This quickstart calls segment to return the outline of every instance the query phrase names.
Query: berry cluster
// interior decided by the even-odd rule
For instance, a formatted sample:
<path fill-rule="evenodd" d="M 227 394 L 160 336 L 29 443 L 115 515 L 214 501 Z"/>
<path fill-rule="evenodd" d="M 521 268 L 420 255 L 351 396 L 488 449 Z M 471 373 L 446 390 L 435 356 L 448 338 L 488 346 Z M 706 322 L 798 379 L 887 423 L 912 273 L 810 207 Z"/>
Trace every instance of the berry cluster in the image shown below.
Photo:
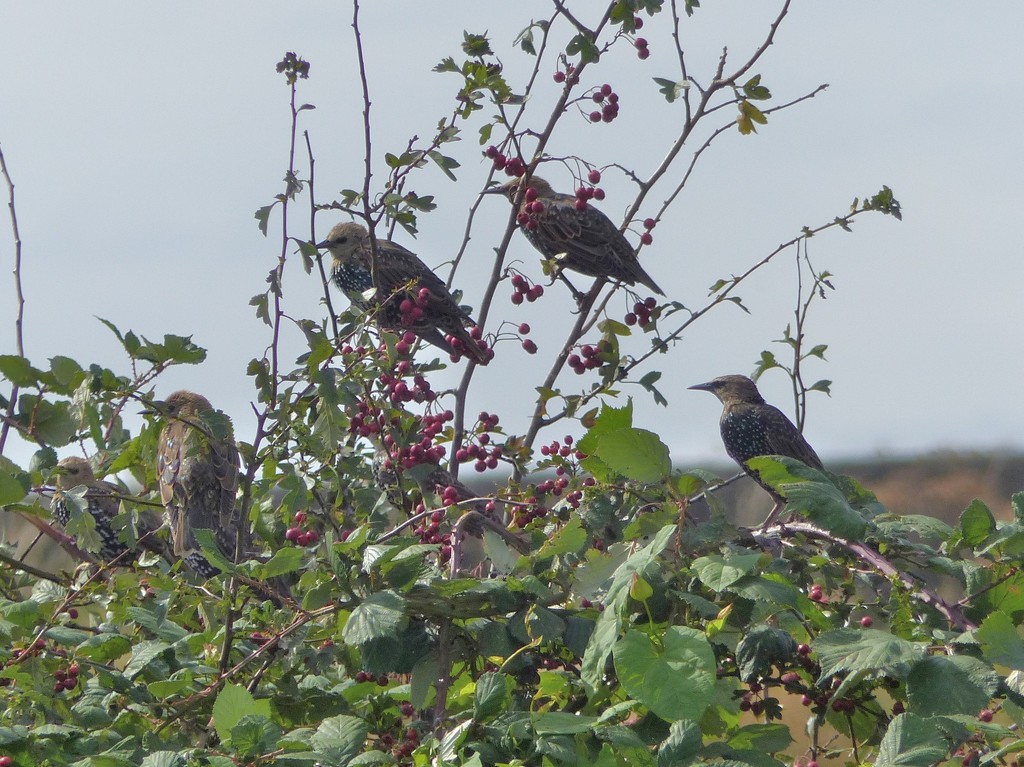
<path fill-rule="evenodd" d="M 55 693 L 60 693 L 64 691 L 70 691 L 76 688 L 79 683 L 80 666 L 76 663 L 70 663 L 66 669 L 59 668 L 53 672 L 54 679 L 56 680 L 53 688 Z"/>
<path fill-rule="evenodd" d="M 643 302 L 637 301 L 634 305 L 631 312 L 626 313 L 624 320 L 628 326 L 638 325 L 642 328 L 646 328 L 656 318 L 660 312 L 656 311 L 657 305 L 657 300 L 653 297 L 648 297 Z"/>
<path fill-rule="evenodd" d="M 469 329 L 469 335 L 476 343 L 479 348 L 484 351 L 488 359 L 493 358 L 493 351 L 482 337 L 483 330 L 478 326 L 474 326 Z M 466 356 L 466 352 L 462 340 L 449 334 L 445 336 L 449 344 L 453 349 L 455 353 L 449 356 L 452 362 L 458 362 L 462 356 Z"/>
<path fill-rule="evenodd" d="M 439 560 L 442 565 L 449 561 L 451 554 L 451 548 L 447 534 L 441 532 L 441 525 L 445 518 L 445 512 L 437 510 L 430 514 L 427 524 L 420 524 L 415 527 L 413 533 L 418 536 L 422 544 L 440 544 Z M 422 503 L 416 506 L 415 513 L 423 513 L 425 509 Z"/>
<path fill-rule="evenodd" d="M 424 310 L 431 298 L 431 293 L 428 288 L 423 287 L 412 297 L 407 297 L 402 300 L 399 305 L 399 309 L 401 316 L 400 321 L 403 326 L 410 327 L 414 325 L 421 320 L 424 314 Z"/>
<path fill-rule="evenodd" d="M 514 273 L 511 278 L 513 293 L 511 297 L 511 302 L 515 305 L 521 305 L 524 300 L 532 303 L 542 296 L 544 292 L 543 286 L 539 284 L 530 284 L 526 277 L 518 273 Z"/>
<path fill-rule="evenodd" d="M 489 446 L 491 441 L 491 434 L 498 425 L 499 418 L 496 414 L 492 414 L 482 411 L 478 417 L 475 442 L 468 443 L 456 451 L 455 458 L 459 463 L 467 463 L 475 460 L 474 470 L 480 472 L 496 468 L 498 461 L 502 456 L 503 451 L 501 446 Z"/>
<path fill-rule="evenodd" d="M 296 543 L 298 546 L 303 547 L 316 543 L 320 537 L 319 530 L 308 528 L 308 515 L 306 511 L 297 511 L 294 516 L 294 524 L 286 530 L 285 539 L 290 542 Z"/>
<path fill-rule="evenodd" d="M 523 176 L 526 170 L 526 164 L 520 157 L 513 157 L 509 158 L 494 145 L 490 145 L 486 149 L 484 153 L 486 157 L 492 161 L 493 167 L 497 170 L 502 171 L 508 176 L 517 178 Z"/>
<path fill-rule="evenodd" d="M 389 680 L 386 674 L 375 675 L 365 671 L 360 671 L 355 674 L 355 681 L 358 683 L 371 682 L 375 682 L 378 686 L 385 687 L 389 684 Z"/>
<path fill-rule="evenodd" d="M 403 378 L 410 374 L 412 368 L 409 360 L 401 360 L 395 367 L 394 375 L 383 371 L 378 378 L 384 392 L 393 406 L 397 407 L 409 402 L 433 402 L 436 398 L 436 393 L 432 391 L 430 384 L 422 375 L 414 375 L 411 387 Z M 405 335 L 412 335 L 411 332 Z M 399 344 L 404 342 L 404 338 Z"/>
<path fill-rule="evenodd" d="M 594 602 L 591 600 L 586 598 L 582 598 L 580 603 L 582 607 L 586 609 L 593 608 L 602 613 L 605 609 L 605 605 L 601 602 Z"/>
<path fill-rule="evenodd" d="M 808 598 L 813 601 L 824 604 L 828 602 L 827 598 L 824 594 L 821 585 L 817 584 L 813 584 L 808 591 Z"/>
<path fill-rule="evenodd" d="M 652 218 L 646 218 L 643 222 L 643 226 L 645 230 L 640 239 L 643 245 L 649 245 L 653 242 L 653 238 L 651 231 L 657 224 L 656 220 Z"/>
<path fill-rule="evenodd" d="M 399 446 L 392 434 L 384 434 L 383 443 L 388 450 L 389 458 L 384 467 L 387 471 L 397 464 L 404 470 L 424 463 L 437 464 L 447 452 L 444 446 L 434 444 L 433 440 L 442 432 L 445 423 L 454 419 L 454 414 L 450 409 L 434 414 L 424 414 L 420 419 L 419 441 L 410 445 Z"/>
<path fill-rule="evenodd" d="M 570 86 L 574 85 L 578 83 L 578 77 L 575 73 L 575 66 L 569 63 L 566 67 L 565 71 L 558 70 L 553 75 L 553 80 L 557 83 L 566 83 Z"/>
<path fill-rule="evenodd" d="M 567 359 L 567 363 L 572 370 L 578 375 L 582 375 L 585 371 L 601 367 L 604 364 L 599 355 L 603 352 L 609 351 L 608 346 L 606 341 L 601 341 L 596 345 L 584 344 L 579 347 L 579 354 L 573 353 Z"/>
<path fill-rule="evenodd" d="M 536 495 L 530 495 L 525 500 L 525 504 L 512 507 L 511 514 L 511 520 L 513 525 L 520 529 L 524 529 L 533 521 L 539 519 L 543 520 L 549 515 L 549 509 L 542 505 L 538 504 Z"/>
<path fill-rule="evenodd" d="M 575 194 L 576 199 L 575 204 L 576 210 L 581 212 L 587 209 L 589 200 L 594 199 L 600 201 L 604 199 L 605 195 L 604 190 L 599 187 L 593 186 L 581 185 L 576 189 Z M 599 182 L 600 178 L 599 172 L 595 170 L 590 172 L 589 177 L 594 177 L 596 173 Z"/>
<path fill-rule="evenodd" d="M 590 121 L 595 123 L 600 122 L 610 123 L 618 116 L 619 110 L 619 96 L 613 91 L 611 86 L 606 83 L 599 88 L 595 89 L 591 97 L 594 102 L 601 105 L 601 109 L 591 112 L 589 116 Z"/>
<path fill-rule="evenodd" d="M 644 60 L 649 57 L 648 41 L 645 38 L 639 37 L 634 40 L 634 46 L 637 51 L 637 55 L 639 59 Z"/>
<path fill-rule="evenodd" d="M 531 328 L 528 323 L 523 323 L 518 326 L 518 332 L 522 338 L 521 341 L 523 349 L 530 354 L 534 354 L 537 352 L 538 348 L 536 344 L 532 339 L 523 337 L 530 333 Z"/>

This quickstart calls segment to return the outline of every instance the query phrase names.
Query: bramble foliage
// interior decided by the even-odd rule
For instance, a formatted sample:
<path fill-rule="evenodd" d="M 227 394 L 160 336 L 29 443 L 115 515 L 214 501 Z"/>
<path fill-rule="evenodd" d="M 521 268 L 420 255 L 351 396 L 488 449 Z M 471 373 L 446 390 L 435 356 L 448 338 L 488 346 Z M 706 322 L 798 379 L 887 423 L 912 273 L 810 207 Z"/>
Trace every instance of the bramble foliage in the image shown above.
<path fill-rule="evenodd" d="M 144 554 L 135 562 L 95 562 L 96 535 L 68 539 L 48 523 L 48 501 L 58 449 L 90 454 L 98 475 L 130 479 L 116 523 L 130 543 L 138 513 L 159 504 L 154 459 L 159 422 L 131 434 L 121 416 L 133 399 L 150 400 L 160 374 L 173 365 L 199 365 L 206 353 L 189 338 L 169 334 L 157 343 L 105 323 L 123 346 L 127 361 L 117 371 L 59 356 L 40 366 L 21 354 L 0 355 L 0 373 L 8 385 L 0 447 L 15 436 L 39 446 L 28 468 L 0 455 L 0 506 L 33 522 L 83 563 L 70 574 L 21 562 L 5 543 L 0 574 L 0 767 L 37 765 L 488 764 L 568 765 L 813 764 L 826 758 L 918 767 L 949 761 L 1004 763 L 1022 746 L 1024 575 L 1017 571 L 1024 535 L 1024 496 L 1014 497 L 1015 519 L 999 523 L 980 501 L 965 510 L 957 526 L 889 512 L 857 482 L 778 457 L 754 459 L 762 477 L 788 499 L 789 522 L 762 531 L 737 528 L 714 496 L 715 478 L 700 469 L 676 470 L 659 435 L 636 427 L 622 387 L 635 382 L 662 403 L 654 362 L 678 343 L 686 329 L 721 304 L 742 304 L 737 291 L 750 274 L 808 239 L 871 210 L 899 217 L 899 204 L 886 188 L 828 224 L 807 228 L 743 272 L 717 281 L 699 309 L 637 296 L 626 316 L 614 317 L 601 291 L 624 290 L 598 279 L 573 308 L 566 292 L 566 332 L 528 423 L 504 424 L 492 413 L 466 414 L 474 364 L 454 392 L 435 392 L 430 379 L 442 363 L 353 311 L 333 312 L 325 267 L 310 236 L 294 256 L 324 279 L 326 315 L 294 320 L 282 310 L 286 269 L 294 260 L 288 230 L 267 290 L 250 302 L 273 338 L 249 363 L 257 420 L 253 435 L 239 434 L 243 469 L 237 500 L 264 550 L 238 565 L 222 556 L 209 532 L 196 536 L 222 575 L 201 583 L 175 563 Z M 554 3 L 550 19 L 530 22 L 508 52 L 535 62 L 528 81 L 507 83 L 496 50 L 505 42 L 467 31 L 461 52 L 438 64 L 439 76 L 462 78 L 455 104 L 430 138 L 381 155 L 388 179 L 378 191 L 366 179 L 323 208 L 345 210 L 383 235 L 434 210 L 434 195 L 414 190 L 418 169 L 431 162 L 451 177 L 477 153 L 455 143 L 465 129 L 477 130 L 495 181 L 554 163 L 575 174 L 583 207 L 601 199 L 600 174 L 621 170 L 623 157 L 554 156 L 550 129 L 559 121 L 607 122 L 631 118 L 591 76 L 609 50 L 631 47 L 642 61 L 652 55 L 644 25 L 687 23 L 659 0 L 617 0 L 600 9 Z M 733 68 L 725 55 L 703 83 L 686 70 L 653 80 L 682 129 L 665 165 L 641 180 L 623 226 L 640 229 L 639 213 L 655 183 L 681 190 L 703 150 L 727 128 L 749 134 L 787 104 L 767 109 L 775 95 L 753 70 L 787 13 L 784 7 L 761 48 Z M 532 354 L 526 326 L 509 331 L 494 296 L 507 281 L 520 302 L 540 299 L 544 286 L 503 262 L 517 221 L 514 210 L 495 248 L 494 278 L 470 296 L 486 339 L 513 336 Z M 789 362 L 765 351 L 758 369 L 782 368 L 793 378 L 800 413 L 807 391 L 828 391 L 828 380 L 803 386 L 800 365 L 824 358 L 825 345 L 804 348 L 806 309 L 831 286 L 829 273 L 810 268 L 812 288 L 798 297 L 797 325 L 782 334 Z M 309 179 L 290 166 L 284 191 L 256 214 L 260 228 L 309 193 Z M 486 471 L 503 465 L 512 472 L 507 483 L 477 499 L 455 479 L 460 466 Z M 312 67 L 293 53 L 278 65 L 290 90 L 293 150 L 304 110 L 295 94 Z M 302 332 L 309 349 L 290 365 L 280 355 L 280 331 L 289 324 Z M 688 168 L 675 164 L 681 149 L 722 108 Z M 533 105 L 544 71 L 558 87 L 550 113 Z M 675 195 L 642 222 L 644 248 Z M 577 442 L 554 431 L 562 420 L 582 423 L 586 434 Z M 230 433 L 212 417 L 210 432 Z"/>

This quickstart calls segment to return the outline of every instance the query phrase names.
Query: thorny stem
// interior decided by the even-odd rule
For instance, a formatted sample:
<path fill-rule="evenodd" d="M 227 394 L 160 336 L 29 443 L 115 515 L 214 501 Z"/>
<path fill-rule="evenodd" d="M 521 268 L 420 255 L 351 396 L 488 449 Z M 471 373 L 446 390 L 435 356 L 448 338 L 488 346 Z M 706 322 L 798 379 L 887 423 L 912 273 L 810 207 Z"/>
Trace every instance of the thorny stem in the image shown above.
<path fill-rule="evenodd" d="M 13 271 L 17 301 L 17 310 L 15 320 L 15 339 L 17 354 L 24 358 L 23 327 L 25 302 L 22 285 L 21 272 L 22 241 L 20 236 L 15 203 L 15 187 L 8 170 L 2 148 L 0 148 L 0 172 L 3 176 L 8 190 L 8 205 L 14 243 L 14 267 Z M 3 453 L 10 427 L 13 421 L 20 386 L 13 382 L 6 416 L 0 426 L 0 455 Z"/>

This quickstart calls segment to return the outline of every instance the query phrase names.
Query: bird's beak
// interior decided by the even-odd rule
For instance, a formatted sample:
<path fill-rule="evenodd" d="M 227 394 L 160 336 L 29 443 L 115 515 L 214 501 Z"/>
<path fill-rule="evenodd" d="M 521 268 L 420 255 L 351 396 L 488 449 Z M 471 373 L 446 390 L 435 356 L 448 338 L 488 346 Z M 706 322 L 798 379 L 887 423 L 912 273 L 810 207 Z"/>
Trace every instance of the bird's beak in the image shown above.
<path fill-rule="evenodd" d="M 315 246 L 317 250 L 324 250 L 329 248 L 329 242 L 326 240 L 316 244 Z"/>
<path fill-rule="evenodd" d="M 166 405 L 164 401 L 152 401 L 148 406 L 139 412 L 139 414 L 160 416 L 166 408 Z"/>
<path fill-rule="evenodd" d="M 689 391 L 690 390 L 701 390 L 706 391 L 713 392 L 714 388 L 714 382 L 706 382 L 704 383 L 698 384 L 687 387 Z"/>

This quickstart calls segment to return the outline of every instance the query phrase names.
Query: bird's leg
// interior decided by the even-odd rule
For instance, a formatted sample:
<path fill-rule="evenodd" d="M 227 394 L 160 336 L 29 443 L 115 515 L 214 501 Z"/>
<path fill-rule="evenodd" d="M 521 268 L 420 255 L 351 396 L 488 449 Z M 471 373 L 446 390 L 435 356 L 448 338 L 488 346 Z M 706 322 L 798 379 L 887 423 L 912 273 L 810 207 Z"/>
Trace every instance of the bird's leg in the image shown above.
<path fill-rule="evenodd" d="M 763 533 L 776 522 L 778 517 L 784 508 L 785 504 L 785 500 L 776 500 L 772 510 L 769 513 L 759 528 L 759 532 Z"/>
<path fill-rule="evenodd" d="M 582 305 L 586 297 L 586 295 L 578 290 L 564 274 L 564 272 L 560 270 L 557 274 L 557 279 L 561 280 L 570 290 L 578 307 Z"/>

